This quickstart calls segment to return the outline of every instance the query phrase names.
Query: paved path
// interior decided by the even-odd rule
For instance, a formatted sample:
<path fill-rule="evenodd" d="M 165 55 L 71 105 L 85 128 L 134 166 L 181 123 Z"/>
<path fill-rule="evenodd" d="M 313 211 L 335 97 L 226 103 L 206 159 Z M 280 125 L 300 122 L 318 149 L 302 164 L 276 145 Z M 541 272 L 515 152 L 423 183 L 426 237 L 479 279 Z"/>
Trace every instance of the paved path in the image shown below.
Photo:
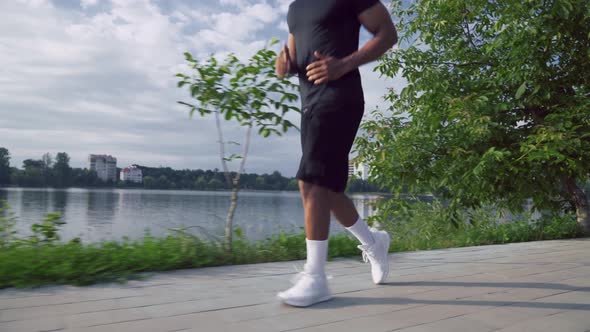
<path fill-rule="evenodd" d="M 0 290 L 0 331 L 72 331 L 99 332 L 200 331 L 207 332 L 226 331 L 253 332 L 276 331 L 311 331 L 366 332 L 399 331 L 407 332 L 430 331 L 549 331 L 553 332 L 590 331 L 590 239 L 580 240 L 551 241 L 394 254 L 390 256 L 392 271 L 389 285 L 375 286 L 370 282 L 369 267 L 356 259 L 340 259 L 329 263 L 327 271 L 334 276 L 330 283 L 336 299 L 310 308 L 291 308 L 275 301 L 276 292 L 289 286 L 289 278 L 298 262 L 276 263 L 188 270 L 157 274 L 144 281 L 133 281 L 127 284 L 103 285 L 88 287 L 47 287 L 35 290 Z"/>

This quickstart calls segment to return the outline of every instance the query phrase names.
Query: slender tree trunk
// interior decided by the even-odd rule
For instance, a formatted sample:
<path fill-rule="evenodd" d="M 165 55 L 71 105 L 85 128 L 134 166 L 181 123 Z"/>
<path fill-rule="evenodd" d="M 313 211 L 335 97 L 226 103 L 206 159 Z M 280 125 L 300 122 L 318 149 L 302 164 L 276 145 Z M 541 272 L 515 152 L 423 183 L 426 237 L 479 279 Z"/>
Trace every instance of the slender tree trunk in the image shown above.
<path fill-rule="evenodd" d="M 219 117 L 219 112 L 215 112 L 216 125 L 218 134 L 218 139 L 220 151 L 220 157 L 224 174 L 226 181 L 226 185 L 228 189 L 230 189 L 232 185 L 230 177 L 230 174 L 225 157 L 225 143 L 223 139 L 223 135 L 222 131 L 221 124 Z"/>
<path fill-rule="evenodd" d="M 226 185 L 228 189 L 231 188 L 232 184 L 229 171 L 225 157 L 225 143 L 223 139 L 223 134 L 219 117 L 219 112 L 216 112 L 215 115 L 216 125 L 218 134 L 219 152 L 223 170 L 226 181 Z M 233 219 L 233 215 L 237 201 L 237 196 L 236 198 L 236 202 L 234 202 L 233 193 L 232 194 L 232 200 L 226 221 L 225 240 L 225 244 L 227 252 L 231 254 L 232 248 L 232 228 L 231 219 Z"/>
<path fill-rule="evenodd" d="M 236 184 L 232 190 L 231 198 L 231 202 L 226 219 L 225 231 L 226 239 L 226 244 L 228 253 L 232 253 L 233 241 L 233 217 L 237 206 L 238 196 L 238 187 Z"/>
<path fill-rule="evenodd" d="M 569 177 L 564 177 L 562 181 L 570 197 L 574 204 L 576 209 L 576 217 L 578 223 L 586 234 L 590 234 L 590 205 L 586 193 L 578 186 L 574 177 L 568 176 Z"/>
<path fill-rule="evenodd" d="M 226 243 L 228 252 L 232 252 L 233 234 L 233 219 L 238 200 L 239 182 L 240 176 L 243 172 L 249 148 L 251 135 L 251 131 L 252 127 L 250 125 L 247 130 L 246 137 L 246 141 L 239 169 L 233 181 L 233 185 L 231 198 L 231 202 L 226 221 L 225 233 L 226 235 Z"/>

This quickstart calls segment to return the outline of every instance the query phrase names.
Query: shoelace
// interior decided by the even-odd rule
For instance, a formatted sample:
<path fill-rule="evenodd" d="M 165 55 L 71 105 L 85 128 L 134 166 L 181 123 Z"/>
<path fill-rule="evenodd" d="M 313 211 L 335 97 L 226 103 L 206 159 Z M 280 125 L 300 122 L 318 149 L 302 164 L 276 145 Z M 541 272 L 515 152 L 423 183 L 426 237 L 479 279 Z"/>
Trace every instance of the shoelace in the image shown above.
<path fill-rule="evenodd" d="M 294 285 L 298 283 L 301 279 L 307 275 L 307 273 L 302 271 L 303 272 L 299 272 L 291 278 L 290 282 Z"/>
<path fill-rule="evenodd" d="M 362 246 L 358 246 L 358 248 L 362 250 L 362 258 L 364 263 L 365 263 L 369 262 L 370 258 L 374 258 L 375 255 L 374 254 L 371 250 L 371 248 L 364 247 Z"/>
<path fill-rule="evenodd" d="M 301 279 L 305 276 L 313 277 L 312 276 L 312 275 L 304 271 L 299 269 L 296 265 L 293 265 L 294 269 L 297 274 L 292 277 L 290 281 L 291 281 L 292 284 L 296 284 Z M 331 275 L 326 275 L 326 278 L 329 280 L 333 279 L 333 276 Z"/>
<path fill-rule="evenodd" d="M 293 269 L 294 269 L 296 273 L 290 280 L 291 284 L 295 284 L 304 276 L 305 272 L 299 269 L 297 265 L 293 265 Z"/>
<path fill-rule="evenodd" d="M 363 251 L 362 254 L 362 258 L 364 263 L 370 262 L 369 261 L 369 254 L 365 251 Z"/>

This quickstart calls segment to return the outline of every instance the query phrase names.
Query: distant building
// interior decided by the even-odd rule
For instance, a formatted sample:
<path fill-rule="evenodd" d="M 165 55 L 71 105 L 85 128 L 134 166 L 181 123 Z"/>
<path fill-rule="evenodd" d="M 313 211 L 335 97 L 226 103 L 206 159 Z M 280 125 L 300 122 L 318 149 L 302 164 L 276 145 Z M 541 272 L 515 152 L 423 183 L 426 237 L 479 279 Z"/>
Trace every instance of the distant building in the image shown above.
<path fill-rule="evenodd" d="M 358 163 L 360 164 L 356 164 L 355 167 L 354 171 L 357 176 L 363 180 L 368 180 L 369 176 L 369 169 L 367 165 L 363 163 Z"/>
<path fill-rule="evenodd" d="M 120 173 L 120 180 L 125 182 L 129 181 L 135 183 L 142 183 L 143 177 L 142 170 L 138 167 L 135 165 L 134 165 L 123 168 Z"/>
<path fill-rule="evenodd" d="M 89 161 L 89 166 L 90 170 L 96 171 L 98 178 L 104 181 L 109 181 L 116 182 L 117 178 L 117 169 L 116 162 L 117 164 L 117 159 L 109 155 L 97 155 L 91 154 L 88 159 Z"/>
<path fill-rule="evenodd" d="M 348 167 L 348 176 L 350 177 L 355 176 L 355 167 L 354 160 L 349 160 Z"/>
<path fill-rule="evenodd" d="M 369 174 L 369 170 L 366 164 L 357 161 L 355 157 L 349 161 L 349 168 L 348 173 L 349 177 L 353 176 L 360 179 L 364 180 L 368 180 Z"/>

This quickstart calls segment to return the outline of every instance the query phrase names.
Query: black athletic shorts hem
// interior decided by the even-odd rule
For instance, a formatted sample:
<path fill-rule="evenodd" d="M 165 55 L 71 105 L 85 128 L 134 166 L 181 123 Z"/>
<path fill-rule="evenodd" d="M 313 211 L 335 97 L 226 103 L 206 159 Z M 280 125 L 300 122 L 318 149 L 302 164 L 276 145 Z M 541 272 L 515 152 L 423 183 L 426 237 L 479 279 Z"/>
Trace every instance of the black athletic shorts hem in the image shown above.
<path fill-rule="evenodd" d="M 348 181 L 348 157 L 356 136 L 364 111 L 364 102 L 342 104 L 338 103 L 319 103 L 305 107 L 303 107 L 301 119 L 301 135 L 302 157 L 297 174 L 297 178 L 305 182 L 319 185 L 335 192 L 344 192 Z"/>

